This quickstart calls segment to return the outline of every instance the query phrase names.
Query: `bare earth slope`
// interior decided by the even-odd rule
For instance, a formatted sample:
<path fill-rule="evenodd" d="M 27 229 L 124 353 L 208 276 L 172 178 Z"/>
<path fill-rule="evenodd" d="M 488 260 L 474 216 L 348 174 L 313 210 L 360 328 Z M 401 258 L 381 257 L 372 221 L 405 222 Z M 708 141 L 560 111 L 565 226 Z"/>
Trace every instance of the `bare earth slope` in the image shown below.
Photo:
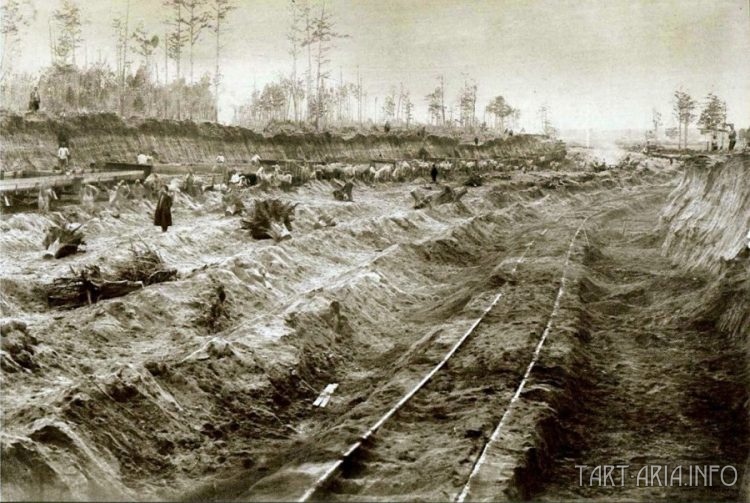
<path fill-rule="evenodd" d="M 63 211 L 87 224 L 87 251 L 58 261 L 41 261 L 41 236 L 48 219 L 34 212 L 4 216 L 1 229 L 2 315 L 23 323 L 6 329 L 17 344 L 3 371 L 2 488 L 6 499 L 291 499 L 306 481 L 287 477 L 300 463 L 328 462 L 398 400 L 475 320 L 501 288 L 506 296 L 446 377 L 438 380 L 378 436 L 361 469 L 346 473 L 328 495 L 342 499 L 452 499 L 461 490 L 550 318 L 570 240 L 585 221 L 569 265 L 570 284 L 526 393 L 522 397 L 494 454 L 510 462 L 508 471 L 493 472 L 492 499 L 534 495 L 544 498 L 599 496 L 570 482 L 570 466 L 617 456 L 635 464 L 663 460 L 743 460 L 748 446 L 733 440 L 747 433 L 728 418 L 741 412 L 746 389 L 741 380 L 741 350 L 705 316 L 696 319 L 693 307 L 712 286 L 713 273 L 674 270 L 660 250 L 659 212 L 679 180 L 665 162 L 643 161 L 648 170 L 596 173 L 512 173 L 470 190 L 461 203 L 414 211 L 408 192 L 426 182 L 355 186 L 355 203 L 334 202 L 329 183 L 315 182 L 275 197 L 300 203 L 292 239 L 278 244 L 250 239 L 235 217 L 222 216 L 217 196 L 196 200 L 181 195 L 174 209 L 175 228 L 164 234 L 151 224 L 151 203 L 133 201 L 118 219 L 100 208 L 92 215 L 74 206 Z M 142 241 L 156 247 L 180 279 L 68 311 L 47 309 L 41 291 L 54 279 L 86 263 L 107 268 L 128 257 L 130 244 Z M 715 493 L 617 492 L 625 498 L 737 496 L 731 489 Z M 321 389 L 333 382 L 340 384 L 327 408 L 311 407 Z M 322 215 L 334 219 L 337 226 L 320 229 L 315 225 Z M 254 189 L 245 194 L 248 205 L 263 194 Z"/>

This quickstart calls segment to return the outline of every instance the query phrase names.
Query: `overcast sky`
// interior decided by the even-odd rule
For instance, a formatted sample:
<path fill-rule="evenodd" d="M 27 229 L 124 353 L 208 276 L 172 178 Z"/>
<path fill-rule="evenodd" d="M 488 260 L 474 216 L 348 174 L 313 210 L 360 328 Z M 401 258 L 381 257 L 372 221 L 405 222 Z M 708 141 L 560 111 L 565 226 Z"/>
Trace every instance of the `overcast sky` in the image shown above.
<path fill-rule="evenodd" d="M 436 86 L 436 75 L 445 74 L 448 96 L 453 102 L 465 78 L 474 78 L 479 86 L 479 111 L 491 97 L 500 94 L 522 111 L 522 123 L 528 131 L 539 129 L 538 108 L 544 101 L 551 107 L 553 124 L 561 128 L 593 128 L 612 129 L 648 127 L 653 106 L 660 110 L 670 126 L 672 92 L 680 87 L 701 99 L 712 91 L 727 101 L 730 120 L 746 126 L 750 121 L 750 0 L 327 0 L 326 7 L 333 10 L 338 29 L 352 37 L 338 42 L 332 54 L 332 76 L 354 81 L 358 66 L 373 110 L 375 96 L 379 97 L 379 108 L 390 87 L 402 83 L 411 91 L 419 120 L 427 117 L 424 96 Z M 291 70 L 291 61 L 285 36 L 291 23 L 287 0 L 234 0 L 238 7 L 227 24 L 223 63 L 222 120 L 231 119 L 233 107 L 246 101 L 253 89 Z M 126 0 L 78 0 L 87 23 L 84 28 L 85 46 L 78 53 L 78 62 L 95 60 L 99 54 L 114 64 L 114 38 L 110 19 L 124 12 Z M 61 0 L 31 0 L 37 8 L 37 18 L 23 40 L 23 69 L 34 71 L 49 63 L 48 18 Z M 131 0 L 131 27 L 142 21 L 147 31 L 163 36 L 166 11 L 159 0 Z M 214 48 L 208 32 L 196 57 L 196 74 L 212 70 Z M 163 50 L 158 52 L 163 72 Z"/>

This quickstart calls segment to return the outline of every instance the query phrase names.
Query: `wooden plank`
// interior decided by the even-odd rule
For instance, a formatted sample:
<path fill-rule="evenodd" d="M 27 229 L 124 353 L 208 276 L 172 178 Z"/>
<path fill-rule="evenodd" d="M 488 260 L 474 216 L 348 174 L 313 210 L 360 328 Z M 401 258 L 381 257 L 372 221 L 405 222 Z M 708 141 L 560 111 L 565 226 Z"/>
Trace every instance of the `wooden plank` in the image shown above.
<path fill-rule="evenodd" d="M 80 175 L 60 175 L 40 177 L 15 179 L 11 180 L 0 180 L 0 194 L 38 190 L 41 186 L 51 187 L 63 187 L 70 186 L 80 183 L 88 184 L 106 182 L 112 182 L 122 180 L 136 180 L 144 177 L 144 170 L 134 170 L 132 171 L 97 172 Z"/>
<path fill-rule="evenodd" d="M 313 404 L 313 406 L 320 407 L 325 407 L 329 402 L 333 393 L 336 389 L 338 387 L 338 383 L 332 383 L 328 384 L 316 399 Z"/>

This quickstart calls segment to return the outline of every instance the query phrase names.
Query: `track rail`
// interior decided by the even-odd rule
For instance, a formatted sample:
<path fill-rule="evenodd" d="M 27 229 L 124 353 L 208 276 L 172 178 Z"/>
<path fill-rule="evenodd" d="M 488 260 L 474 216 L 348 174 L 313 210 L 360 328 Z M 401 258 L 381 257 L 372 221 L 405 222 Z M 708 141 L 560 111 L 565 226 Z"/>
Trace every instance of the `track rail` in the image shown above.
<path fill-rule="evenodd" d="M 558 314 L 562 298 L 565 292 L 568 268 L 573 249 L 578 236 L 583 231 L 585 236 L 584 226 L 590 217 L 587 217 L 579 226 L 571 240 L 568 248 L 561 278 L 561 283 L 549 318 L 544 331 L 536 347 L 522 379 L 501 418 L 476 461 L 468 478 L 462 490 L 456 498 L 456 503 L 463 503 L 470 494 L 472 483 L 487 459 L 487 455 L 492 446 L 496 443 L 504 426 L 510 415 L 514 405 L 518 400 L 534 367 L 538 361 L 542 348 L 552 329 L 553 323 Z"/>
<path fill-rule="evenodd" d="M 486 316 L 498 303 L 504 294 L 501 290 L 468 329 L 446 354 L 437 365 L 433 368 L 408 392 L 364 433 L 321 475 L 315 481 L 297 501 L 304 502 L 308 500 L 331 481 L 340 471 L 344 463 L 355 453 L 394 415 L 426 385 L 445 365 L 470 337 Z M 532 240 L 525 248 L 523 254 L 519 257 L 511 271 L 512 275 L 516 273 L 518 266 L 522 263 L 531 247 L 535 244 L 536 240 Z M 541 234 L 546 234 L 546 228 Z"/>
<path fill-rule="evenodd" d="M 503 296 L 503 291 L 500 291 L 468 329 L 434 368 L 430 371 L 390 409 L 352 444 L 345 451 L 304 493 L 297 501 L 303 502 L 308 501 L 332 481 L 340 473 L 344 463 L 363 447 L 367 440 L 374 436 L 378 430 L 408 402 L 435 376 L 466 342 Z M 497 440 L 523 390 L 532 371 L 538 360 L 545 342 L 549 336 L 560 308 L 562 298 L 566 290 L 570 260 L 577 240 L 580 234 L 585 232 L 584 226 L 593 215 L 589 215 L 580 223 L 571 239 L 568 247 L 561 277 L 561 282 L 548 321 L 519 384 L 511 398 L 501 418 L 474 464 L 467 480 L 462 490 L 454 500 L 459 503 L 463 503 L 470 494 L 472 485 L 476 476 L 486 461 L 488 452 Z M 536 240 L 532 240 L 526 247 L 522 255 L 516 262 L 510 274 L 515 274 L 518 267 L 523 261 Z M 540 234 L 546 234 L 547 229 Z"/>

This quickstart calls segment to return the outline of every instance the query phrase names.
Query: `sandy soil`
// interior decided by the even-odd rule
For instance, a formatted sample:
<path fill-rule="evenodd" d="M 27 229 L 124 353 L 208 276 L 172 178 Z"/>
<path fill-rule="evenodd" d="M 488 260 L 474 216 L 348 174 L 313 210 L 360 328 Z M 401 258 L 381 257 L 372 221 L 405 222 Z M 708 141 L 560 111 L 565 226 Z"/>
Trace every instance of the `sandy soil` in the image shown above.
<path fill-rule="evenodd" d="M 74 205 L 62 211 L 87 224 L 87 252 L 58 261 L 41 261 L 41 238 L 48 219 L 38 214 L 21 213 L 3 216 L 0 264 L 2 271 L 2 315 L 25 321 L 32 365 L 23 372 L 2 372 L 2 407 L 3 493 L 14 499 L 250 499 L 293 494 L 303 482 L 283 479 L 284 465 L 329 460 L 366 429 L 440 358 L 501 288 L 506 295 L 467 347 L 438 379 L 388 426 L 367 452 L 369 462 L 350 471 L 330 496 L 344 499 L 403 498 L 443 499 L 456 491 L 518 381 L 518 375 L 549 316 L 569 239 L 584 216 L 609 211 L 586 236 L 595 243 L 620 235 L 625 256 L 586 265 L 594 271 L 606 264 L 610 275 L 600 289 L 628 288 L 634 281 L 664 281 L 656 272 L 667 268 L 646 225 L 629 231 L 631 200 L 644 200 L 643 212 L 651 216 L 674 184 L 674 174 L 624 173 L 514 173 L 510 179 L 497 179 L 470 191 L 461 204 L 422 210 L 411 210 L 410 190 L 426 182 L 355 187 L 355 203 L 334 202 L 329 183 L 317 183 L 273 196 L 300 203 L 292 239 L 278 244 L 253 240 L 239 226 L 239 217 L 221 217 L 217 195 L 198 201 L 184 197 L 175 204 L 175 227 L 165 234 L 151 225 L 151 203 L 133 201 L 117 219 L 103 211 L 93 217 Z M 167 264 L 180 270 L 179 280 L 147 287 L 123 297 L 67 311 L 48 310 L 40 293 L 53 279 L 69 273 L 69 267 L 95 263 L 107 268 L 128 257 L 130 244 L 141 240 L 158 249 Z M 658 340 L 685 336 L 698 351 L 704 328 L 680 334 L 675 291 L 693 285 L 677 281 L 650 310 L 631 314 L 630 327 L 653 326 Z M 595 331 L 607 344 L 592 346 L 592 360 L 605 347 L 648 360 L 649 351 L 626 345 L 610 334 L 618 321 L 605 303 L 590 306 Z M 334 381 L 340 384 L 329 405 L 322 409 L 310 406 L 322 389 Z M 579 421 L 593 432 L 604 431 L 604 423 L 587 410 Z M 218 318 L 207 322 L 220 285 L 227 294 Z M 337 226 L 316 230 L 314 223 L 322 214 L 335 219 Z M 638 269 L 641 253 L 647 253 L 650 276 Z M 683 381 L 652 395 L 684 391 Z M 609 396 L 599 382 L 591 396 Z M 665 445 L 662 455 L 679 452 L 675 436 L 673 452 Z M 566 477 L 562 461 L 555 477 Z M 526 252 L 514 275 L 509 273 Z M 605 257 L 614 252 L 599 245 Z M 698 376 L 682 369 L 685 378 Z M 248 202 L 260 193 L 248 192 Z"/>
<path fill-rule="evenodd" d="M 593 243 L 586 263 L 588 284 L 582 298 L 589 321 L 591 385 L 577 408 L 561 426 L 570 436 L 537 498 L 551 501 L 588 499 L 592 500 L 738 501 L 749 437 L 743 407 L 747 399 L 742 342 L 718 331 L 709 320 L 697 320 L 695 315 L 707 297 L 711 276 L 678 270 L 660 254 L 661 236 L 654 233 L 661 205 L 651 204 L 620 215 L 588 234 Z M 591 476 L 595 465 L 629 465 L 605 486 Z M 734 466 L 739 477 L 735 482 L 733 470 L 726 471 L 724 485 L 718 472 L 713 474 L 711 485 L 702 474 L 689 474 L 689 467 Z M 651 478 L 652 466 L 668 465 L 668 477 L 663 468 Z M 671 474 L 678 465 L 683 467 L 681 480 Z M 574 465 L 589 465 L 581 472 Z"/>

